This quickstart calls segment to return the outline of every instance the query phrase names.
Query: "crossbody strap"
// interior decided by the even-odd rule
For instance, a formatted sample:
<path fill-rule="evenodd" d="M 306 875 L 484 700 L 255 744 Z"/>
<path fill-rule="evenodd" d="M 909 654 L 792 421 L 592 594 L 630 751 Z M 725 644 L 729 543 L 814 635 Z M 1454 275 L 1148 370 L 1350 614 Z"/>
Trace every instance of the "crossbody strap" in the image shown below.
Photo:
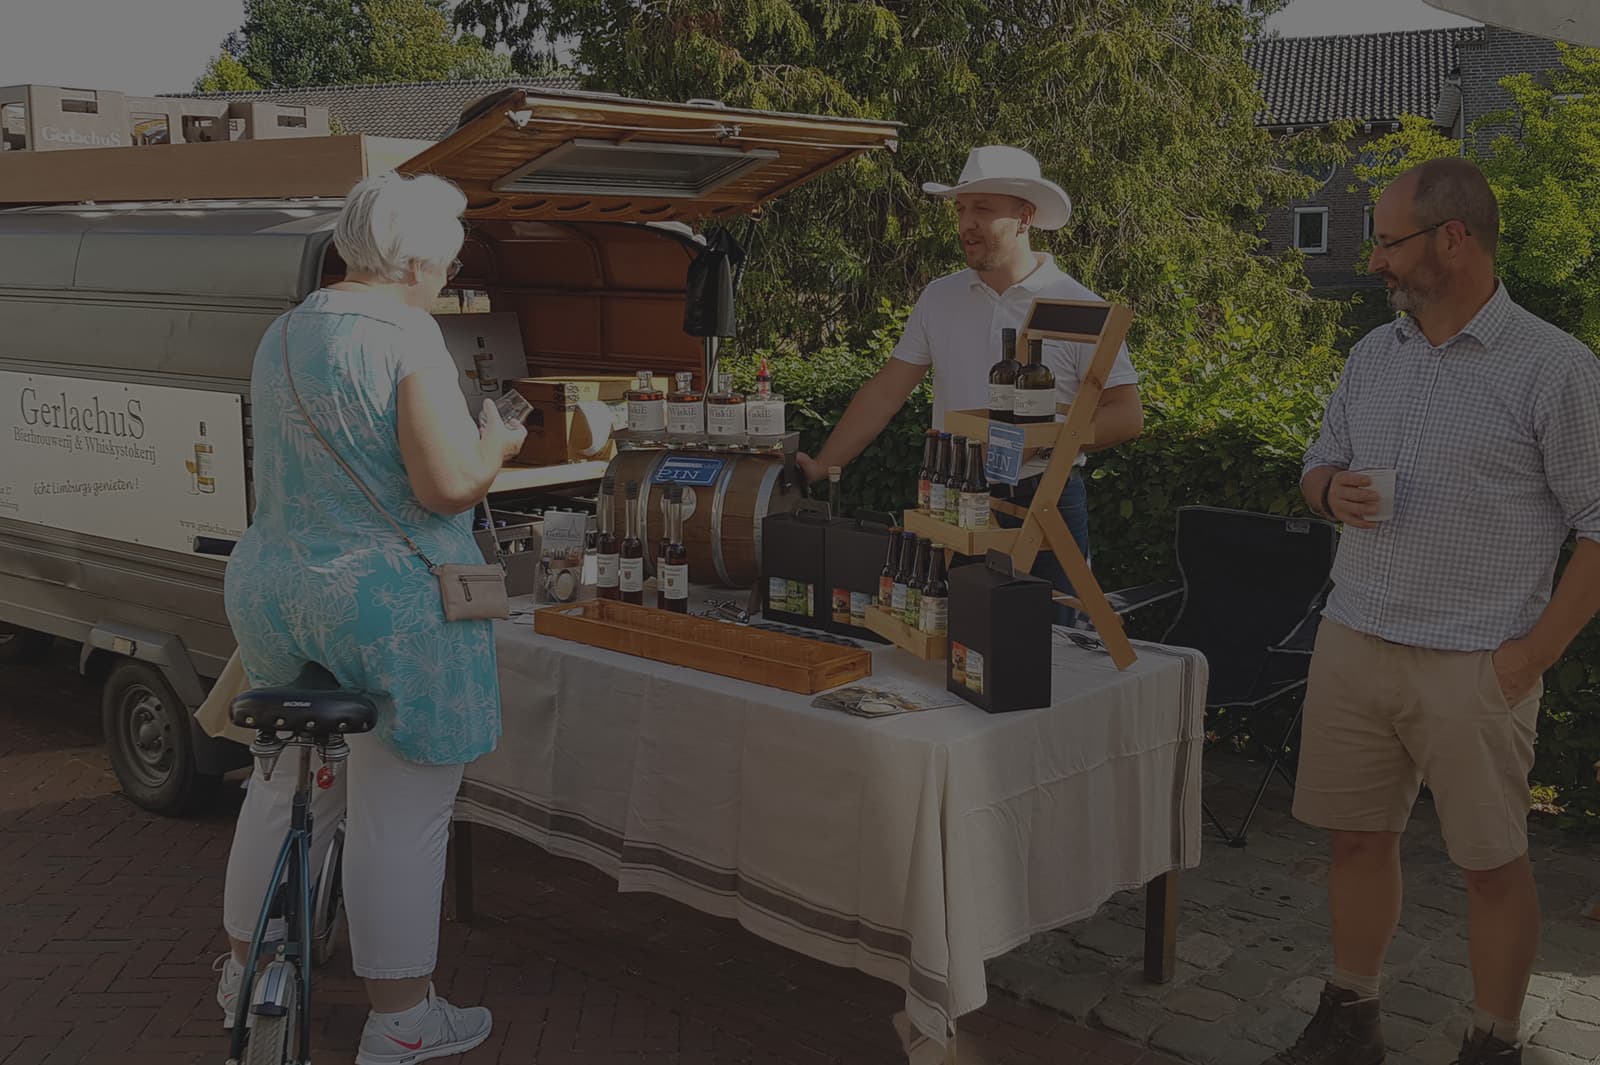
<path fill-rule="evenodd" d="M 336 451 L 319 428 L 299 395 L 293 379 L 289 356 L 288 335 L 289 316 L 285 316 L 283 332 L 283 364 L 290 391 L 295 403 L 312 431 L 322 446 L 379 513 L 395 530 L 413 552 L 431 571 L 435 568 L 434 564 L 392 516 L 355 472 Z"/>

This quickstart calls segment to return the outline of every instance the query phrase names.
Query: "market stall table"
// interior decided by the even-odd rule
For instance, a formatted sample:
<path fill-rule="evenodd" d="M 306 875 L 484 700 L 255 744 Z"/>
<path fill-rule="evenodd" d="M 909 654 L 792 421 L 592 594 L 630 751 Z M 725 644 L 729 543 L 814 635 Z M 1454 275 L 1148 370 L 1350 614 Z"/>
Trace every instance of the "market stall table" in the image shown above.
<path fill-rule="evenodd" d="M 505 731 L 496 751 L 468 767 L 454 816 L 524 838 L 555 854 L 583 860 L 617 879 L 620 890 L 654 891 L 711 914 L 733 918 L 756 935 L 826 962 L 858 969 L 904 988 L 913 1063 L 943 1061 L 958 1019 L 986 1002 L 985 963 L 1037 934 L 1090 916 L 1115 892 L 1147 886 L 1146 976 L 1170 978 L 1176 923 L 1175 872 L 1199 864 L 1205 659 L 1195 651 L 1141 643 L 1133 667 L 1120 672 L 1089 635 L 1056 630 L 1051 708 L 992 716 L 966 704 L 872 719 L 815 707 L 810 697 L 539 635 L 524 612 L 497 627 Z M 943 690 L 943 668 L 884 647 L 874 652 L 872 684 L 892 680 Z M 470 837 L 463 832 L 456 865 L 457 896 L 470 907 Z"/>

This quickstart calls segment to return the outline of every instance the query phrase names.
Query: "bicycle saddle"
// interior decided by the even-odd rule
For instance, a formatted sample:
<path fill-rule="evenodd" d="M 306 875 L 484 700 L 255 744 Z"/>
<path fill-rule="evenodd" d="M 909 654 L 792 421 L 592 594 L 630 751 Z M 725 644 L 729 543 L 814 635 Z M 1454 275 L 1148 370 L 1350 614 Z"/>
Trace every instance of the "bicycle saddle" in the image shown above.
<path fill-rule="evenodd" d="M 288 686 L 247 690 L 231 701 L 231 715 L 234 725 L 246 728 L 288 733 L 311 737 L 370 732 L 376 725 L 377 708 L 373 699 L 365 693 L 341 688 L 338 682 L 326 669 L 315 663 L 308 663 Z"/>

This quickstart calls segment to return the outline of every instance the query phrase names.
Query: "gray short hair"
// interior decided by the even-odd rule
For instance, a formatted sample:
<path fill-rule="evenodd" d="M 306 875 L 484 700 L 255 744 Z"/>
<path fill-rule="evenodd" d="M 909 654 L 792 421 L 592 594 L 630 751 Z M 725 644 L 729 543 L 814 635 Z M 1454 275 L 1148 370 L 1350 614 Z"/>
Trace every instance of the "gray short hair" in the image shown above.
<path fill-rule="evenodd" d="M 1481 170 L 1470 160 L 1458 157 L 1445 157 L 1421 163 L 1415 169 L 1417 180 L 1414 192 L 1414 213 L 1419 223 L 1426 226 L 1436 225 L 1451 220 L 1460 220 L 1492 258 L 1497 250 L 1500 232 L 1500 216 L 1497 198 Z"/>
<path fill-rule="evenodd" d="M 350 271 L 374 276 L 388 282 L 407 282 L 414 263 L 436 266 L 450 263 L 461 249 L 465 235 L 460 219 L 467 203 L 458 187 L 434 175 L 407 177 L 390 172 L 364 179 L 349 192 L 337 223 L 334 238 L 336 248 Z"/>

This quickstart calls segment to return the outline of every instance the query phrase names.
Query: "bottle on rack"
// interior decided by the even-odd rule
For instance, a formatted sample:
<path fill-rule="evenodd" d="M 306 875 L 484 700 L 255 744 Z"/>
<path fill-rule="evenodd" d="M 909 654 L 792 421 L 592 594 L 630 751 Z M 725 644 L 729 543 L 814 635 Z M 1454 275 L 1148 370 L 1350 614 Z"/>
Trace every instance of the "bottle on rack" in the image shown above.
<path fill-rule="evenodd" d="M 917 537 L 913 532 L 907 531 L 901 534 L 901 543 L 892 590 L 890 609 L 897 618 L 903 620 L 906 612 L 906 603 L 916 552 Z"/>
<path fill-rule="evenodd" d="M 1013 420 L 1020 424 L 1043 423 L 1054 421 L 1056 414 L 1056 385 L 1054 373 L 1042 362 L 1042 340 L 1032 338 L 1029 343 L 1028 360 L 1016 377 L 1013 408 Z"/>
<path fill-rule="evenodd" d="M 670 517 L 672 490 L 678 485 L 668 485 L 663 487 L 661 494 L 663 513 L 661 527 L 662 532 L 657 542 L 654 561 L 654 573 L 656 581 L 656 605 L 661 608 L 664 591 L 664 574 L 670 542 Z M 648 490 L 646 490 L 644 503 L 641 509 L 643 520 L 641 524 L 641 536 L 647 535 L 648 523 Z"/>
<path fill-rule="evenodd" d="M 946 493 L 946 504 L 942 519 L 953 526 L 959 524 L 960 508 L 960 490 L 965 478 L 966 438 L 960 435 L 954 435 L 951 442 L 951 461 Z"/>
<path fill-rule="evenodd" d="M 829 466 L 828 471 L 828 501 L 830 516 L 836 518 L 842 517 L 841 486 L 842 469 L 837 466 Z"/>
<path fill-rule="evenodd" d="M 920 601 L 920 615 L 918 628 L 927 635 L 941 637 L 948 635 L 948 606 L 949 590 L 943 545 L 933 544 L 931 550 L 928 576 L 923 586 Z"/>
<path fill-rule="evenodd" d="M 936 465 L 939 431 L 930 428 L 925 433 L 922 463 L 918 473 L 918 492 L 917 509 L 929 511 L 931 487 Z"/>
<path fill-rule="evenodd" d="M 629 443 L 637 447 L 659 446 L 665 442 L 666 422 L 666 398 L 664 393 L 654 385 L 652 371 L 638 371 L 635 387 L 625 393 L 628 415 Z"/>
<path fill-rule="evenodd" d="M 732 375 L 719 373 L 715 390 L 708 395 L 706 408 L 708 440 L 713 449 L 741 449 L 747 441 L 746 406 L 745 397 L 732 389 Z"/>
<path fill-rule="evenodd" d="M 624 536 L 621 542 L 619 552 L 619 587 L 621 601 L 643 605 L 644 564 L 644 544 L 639 532 L 639 482 L 629 481 L 626 488 L 626 512 Z"/>
<path fill-rule="evenodd" d="M 707 443 L 705 406 L 703 393 L 693 387 L 693 373 L 680 371 L 676 376 L 676 388 L 667 396 L 667 440 L 669 444 L 684 447 L 700 447 Z"/>
<path fill-rule="evenodd" d="M 756 378 L 756 390 L 746 401 L 746 413 L 748 445 L 755 450 L 782 450 L 785 433 L 784 397 L 772 391 L 770 373 L 764 358 Z"/>
<path fill-rule="evenodd" d="M 952 438 L 949 433 L 939 432 L 937 456 L 930 490 L 928 510 L 932 517 L 941 518 L 946 506 L 946 494 L 948 489 L 951 457 L 950 447 Z"/>
<path fill-rule="evenodd" d="M 1016 377 L 1022 368 L 1016 357 L 1017 331 L 1013 328 L 1002 329 L 1001 359 L 991 367 L 989 378 L 989 417 L 991 421 L 1012 422 L 1014 415 L 1014 397 Z"/>
<path fill-rule="evenodd" d="M 608 475 L 603 478 L 598 505 L 598 529 L 596 537 L 596 592 L 601 599 L 620 599 L 620 540 L 614 529 L 615 485 L 614 476 Z"/>
<path fill-rule="evenodd" d="M 905 613 L 901 619 L 906 625 L 914 629 L 919 625 L 921 614 L 921 599 L 923 587 L 926 581 L 931 554 L 931 541 L 925 538 L 918 538 L 916 545 L 915 559 L 907 588 Z"/>
<path fill-rule="evenodd" d="M 892 610 L 896 576 L 899 566 L 903 529 L 896 527 L 889 530 L 886 562 L 880 574 L 877 605 L 884 610 Z"/>
<path fill-rule="evenodd" d="M 967 450 L 966 474 L 960 491 L 960 525 L 965 528 L 984 529 L 990 527 L 990 487 L 985 474 L 982 445 L 979 441 L 970 441 Z"/>
<path fill-rule="evenodd" d="M 672 484 L 667 489 L 669 515 L 667 541 L 664 563 L 658 576 L 658 607 L 678 613 L 688 613 L 689 580 L 688 575 L 688 555 L 683 539 L 683 520 L 682 485 Z"/>

